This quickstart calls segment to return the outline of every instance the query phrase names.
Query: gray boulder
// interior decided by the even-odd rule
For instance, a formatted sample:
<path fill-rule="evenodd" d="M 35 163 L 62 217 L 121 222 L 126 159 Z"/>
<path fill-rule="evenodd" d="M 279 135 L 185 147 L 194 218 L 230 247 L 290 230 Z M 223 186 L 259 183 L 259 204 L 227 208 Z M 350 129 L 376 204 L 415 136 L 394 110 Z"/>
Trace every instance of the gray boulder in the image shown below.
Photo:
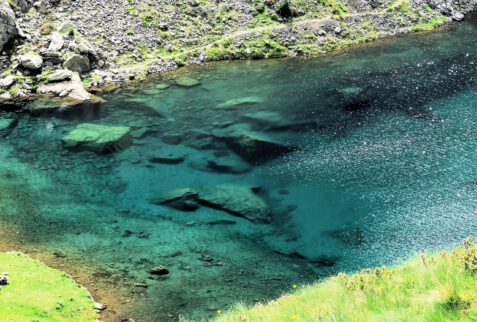
<path fill-rule="evenodd" d="M 219 185 L 202 187 L 199 191 L 199 202 L 203 205 L 222 210 L 236 216 L 243 217 L 251 221 L 265 222 L 269 222 L 270 209 L 264 200 L 255 193 L 260 189 L 250 187 L 240 186 L 229 184 L 223 184 Z"/>
<path fill-rule="evenodd" d="M 70 70 L 75 72 L 82 73 L 86 72 L 90 70 L 90 62 L 88 58 L 84 56 L 80 55 L 73 55 L 73 56 L 67 59 L 63 65 L 63 67 Z"/>
<path fill-rule="evenodd" d="M 153 204 L 166 205 L 179 210 L 184 211 L 192 211 L 198 209 L 198 194 L 195 190 L 188 188 L 178 188 L 180 189 L 175 189 L 156 193 L 150 200 Z"/>
<path fill-rule="evenodd" d="M 2 79 L 0 79 L 0 89 L 7 89 L 11 87 L 15 82 L 16 80 L 15 76 L 11 75 L 9 75 Z"/>
<path fill-rule="evenodd" d="M 117 127 L 85 123 L 77 125 L 77 127 L 62 139 L 62 143 L 65 148 L 71 149 L 92 151 L 98 153 L 108 153 L 120 151 L 132 145 L 133 139 L 130 133 L 131 129 L 128 127 Z"/>
<path fill-rule="evenodd" d="M 40 69 L 43 63 L 43 60 L 41 56 L 34 54 L 29 54 L 27 55 L 23 55 L 19 57 L 20 62 L 23 67 L 28 69 L 31 70 L 36 70 Z"/>
<path fill-rule="evenodd" d="M 72 78 L 73 74 L 73 72 L 69 70 L 56 70 L 52 75 L 47 77 L 47 81 L 50 82 L 57 82 L 62 81 L 69 80 Z"/>
<path fill-rule="evenodd" d="M 60 51 L 63 48 L 64 44 L 64 40 L 62 35 L 58 33 L 53 33 L 51 36 L 50 40 L 50 44 L 48 50 L 54 52 Z"/>
<path fill-rule="evenodd" d="M 28 9 L 32 6 L 32 0 L 8 0 L 17 8 L 18 8 L 22 11 L 24 11 Z"/>
<path fill-rule="evenodd" d="M 16 26 L 15 15 L 8 2 L 8 0 L 0 0 L 0 51 L 2 50 L 5 44 L 6 44 L 17 35 L 17 30 Z"/>
<path fill-rule="evenodd" d="M 67 97 L 73 100 L 81 102 L 86 101 L 90 101 L 95 100 L 94 96 L 85 90 L 84 86 L 78 73 L 72 73 L 71 79 L 58 82 L 54 82 L 46 84 L 40 84 L 37 91 L 41 94 L 48 94 L 63 97 Z M 58 78 L 64 77 L 66 75 L 57 75 Z"/>

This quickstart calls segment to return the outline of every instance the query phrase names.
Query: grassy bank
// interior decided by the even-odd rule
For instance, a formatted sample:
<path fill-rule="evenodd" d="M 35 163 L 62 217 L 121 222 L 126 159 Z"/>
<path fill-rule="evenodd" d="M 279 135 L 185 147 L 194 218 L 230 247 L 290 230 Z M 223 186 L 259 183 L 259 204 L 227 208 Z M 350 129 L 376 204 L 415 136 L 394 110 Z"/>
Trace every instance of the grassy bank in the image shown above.
<path fill-rule="evenodd" d="M 463 246 L 450 252 L 443 252 L 433 255 L 423 254 L 394 268 L 383 267 L 364 270 L 358 273 L 351 275 L 341 273 L 322 282 L 311 286 L 295 285 L 290 287 L 290 294 L 285 294 L 280 298 L 265 304 L 258 303 L 250 309 L 239 304 L 229 312 L 218 311 L 217 321 L 286 321 L 290 320 L 303 321 L 452 321 L 468 321 L 477 320 L 477 244 L 469 238 L 465 241 Z"/>
<path fill-rule="evenodd" d="M 0 253 L 0 273 L 4 273 L 8 280 L 8 284 L 0 287 L 0 321 L 95 321 L 97 316 L 93 300 L 88 291 L 79 285 L 68 275 L 60 271 L 52 269 L 39 262 L 19 253 Z"/>

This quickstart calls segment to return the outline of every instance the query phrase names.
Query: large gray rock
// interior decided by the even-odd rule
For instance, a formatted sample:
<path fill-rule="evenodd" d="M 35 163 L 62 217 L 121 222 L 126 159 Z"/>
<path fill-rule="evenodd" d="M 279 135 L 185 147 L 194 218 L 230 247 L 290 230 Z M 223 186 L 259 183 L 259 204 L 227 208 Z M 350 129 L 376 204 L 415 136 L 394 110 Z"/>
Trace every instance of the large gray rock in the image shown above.
<path fill-rule="evenodd" d="M 22 10 L 20 11 L 24 11 L 28 9 L 32 6 L 32 0 L 9 0 L 16 8 Z"/>
<path fill-rule="evenodd" d="M 72 73 L 71 79 L 66 81 L 47 83 L 49 84 L 40 84 L 37 91 L 41 94 L 48 94 L 63 97 L 67 97 L 73 100 L 81 102 L 84 101 L 91 101 L 95 99 L 95 97 L 85 90 L 84 86 L 78 73 Z M 61 78 L 65 76 L 65 72 L 61 75 L 57 75 L 57 78 Z M 56 75 L 54 73 L 51 77 Z"/>
<path fill-rule="evenodd" d="M 245 218 L 251 221 L 269 222 L 270 209 L 264 200 L 255 193 L 258 189 L 250 187 L 240 186 L 229 184 L 222 184 L 220 185 L 203 187 L 199 191 L 199 202 L 206 206 L 212 207 L 218 209 L 223 210 L 231 214 Z"/>
<path fill-rule="evenodd" d="M 62 139 L 63 146 L 69 149 L 86 150 L 92 151 L 98 153 L 109 153 L 119 151 L 128 147 L 132 144 L 133 140 L 131 134 L 131 129 L 128 127 L 117 127 L 85 123 L 77 125 L 77 127 Z"/>
<path fill-rule="evenodd" d="M 54 52 L 60 51 L 63 48 L 64 44 L 64 40 L 62 35 L 58 33 L 53 33 L 51 36 L 50 40 L 50 44 L 48 50 Z"/>
<path fill-rule="evenodd" d="M 17 31 L 15 19 L 15 15 L 9 4 L 7 0 L 0 0 L 0 51 L 3 49 L 4 45 L 8 43 L 11 40 L 17 35 Z"/>
<path fill-rule="evenodd" d="M 61 81 L 70 80 L 73 76 L 73 72 L 69 70 L 56 70 L 52 75 L 47 77 L 47 81 L 50 82 L 57 82 Z"/>
<path fill-rule="evenodd" d="M 11 75 L 9 75 L 2 79 L 0 79 L 0 89 L 7 89 L 11 87 L 15 82 L 16 80 L 15 76 Z"/>
<path fill-rule="evenodd" d="M 82 73 L 86 72 L 90 70 L 90 62 L 88 58 L 84 56 L 80 55 L 74 55 L 66 60 L 63 66 L 65 68 L 75 72 Z"/>
<path fill-rule="evenodd" d="M 32 70 L 36 70 L 40 69 L 43 63 L 43 60 L 41 56 L 33 54 L 27 54 L 29 55 L 25 55 L 19 56 L 19 59 L 22 66 L 28 69 Z"/>

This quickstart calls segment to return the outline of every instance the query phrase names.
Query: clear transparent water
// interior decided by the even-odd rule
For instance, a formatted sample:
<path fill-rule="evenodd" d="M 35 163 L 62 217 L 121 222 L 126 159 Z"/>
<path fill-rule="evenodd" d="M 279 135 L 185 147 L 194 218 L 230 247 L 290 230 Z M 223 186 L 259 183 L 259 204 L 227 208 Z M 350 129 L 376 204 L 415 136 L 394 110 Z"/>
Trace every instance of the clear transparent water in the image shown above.
<path fill-rule="evenodd" d="M 12 247 L 49 258 L 49 262 L 74 272 L 93 292 L 98 300 L 110 304 L 105 317 L 115 320 L 127 317 L 145 321 L 176 319 L 179 314 L 196 319 L 214 317 L 216 309 L 224 309 L 240 300 L 251 303 L 280 295 L 294 284 L 311 282 L 333 272 L 377 265 L 390 265 L 419 251 L 451 247 L 468 235 L 477 233 L 477 74 L 476 21 L 472 18 L 441 33 L 413 35 L 380 42 L 334 55 L 305 59 L 228 62 L 186 68 L 149 82 L 103 95 L 107 102 L 100 107 L 60 116 L 19 116 L 19 125 L 7 138 L 0 141 L 0 217 L 3 248 Z M 221 211 L 204 207 L 188 213 L 149 203 L 149 198 L 157 191 L 183 187 L 196 187 L 218 183 L 234 183 L 260 186 L 273 212 L 271 224 L 254 223 Z M 263 132 L 278 141 L 300 147 L 297 151 L 261 164 L 247 164 L 252 170 L 242 175 L 203 171 L 204 158 L 240 159 L 234 152 L 209 138 L 212 131 L 237 125 Z M 60 139 L 81 122 L 131 126 L 139 137 L 128 150 L 106 155 L 64 150 Z M 185 155 L 185 162 L 175 165 L 154 164 L 147 160 L 170 153 Z M 202 85 L 190 88 L 175 87 L 173 79 L 183 76 L 199 79 Z M 246 97 L 261 102 L 230 108 L 217 107 L 227 101 Z M 147 271 L 157 265 L 166 265 L 172 273 L 164 278 L 151 277 Z M 267 111 L 267 120 L 251 121 L 247 114 Z M 216 220 L 234 220 L 236 225 L 209 225 Z M 156 89 L 158 83 L 173 84 L 167 90 Z M 145 282 L 149 287 L 134 286 Z M 203 149 L 205 142 L 213 147 Z"/>

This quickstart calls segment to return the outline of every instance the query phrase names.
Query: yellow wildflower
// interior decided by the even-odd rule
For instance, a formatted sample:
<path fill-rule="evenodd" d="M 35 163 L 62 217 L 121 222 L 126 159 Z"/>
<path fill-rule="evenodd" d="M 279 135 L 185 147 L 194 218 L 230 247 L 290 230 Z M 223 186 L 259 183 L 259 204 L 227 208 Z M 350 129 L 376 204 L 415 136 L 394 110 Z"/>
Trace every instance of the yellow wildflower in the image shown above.
<path fill-rule="evenodd" d="M 223 312 L 220 310 L 218 310 L 217 313 L 220 314 Z"/>
<path fill-rule="evenodd" d="M 297 318 L 294 314 L 294 316 L 291 316 L 291 320 L 295 320 Z"/>
<path fill-rule="evenodd" d="M 297 285 L 293 285 L 293 288 L 297 288 Z"/>

